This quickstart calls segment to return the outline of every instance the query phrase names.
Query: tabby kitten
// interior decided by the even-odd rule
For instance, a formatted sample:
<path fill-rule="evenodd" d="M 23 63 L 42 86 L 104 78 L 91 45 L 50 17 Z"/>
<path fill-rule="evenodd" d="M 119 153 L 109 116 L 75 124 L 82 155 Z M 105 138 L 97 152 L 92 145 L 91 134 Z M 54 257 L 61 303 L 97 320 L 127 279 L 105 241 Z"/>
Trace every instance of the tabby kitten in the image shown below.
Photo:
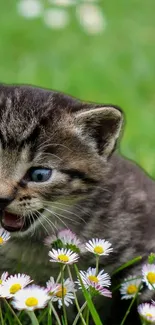
<path fill-rule="evenodd" d="M 58 230 L 68 227 L 80 237 L 82 241 L 95 237 L 103 238 L 110 241 L 114 249 L 114 253 L 103 259 L 102 263 L 107 272 L 111 272 L 117 267 L 138 255 L 142 255 L 145 261 L 148 254 L 154 250 L 155 244 L 154 236 L 155 228 L 155 219 L 154 215 L 155 207 L 155 183 L 135 164 L 114 153 L 115 147 L 122 128 L 123 118 L 122 112 L 117 106 L 85 103 L 58 92 L 27 86 L 18 86 L 0 85 L 0 197 L 1 225 L 12 234 L 12 238 L 0 251 L 0 271 L 17 272 L 18 266 L 20 271 L 28 274 L 41 283 L 46 281 L 53 274 L 55 265 L 51 264 L 48 257 L 48 249 L 43 245 L 43 241 L 47 234 L 53 234 Z M 114 325 L 119 323 L 119 309 L 112 306 L 106 318 L 106 324 Z M 94 265 L 94 261 L 89 254 L 84 254 L 81 267 L 86 268 Z M 138 265 L 129 270 L 129 274 L 138 274 L 142 266 Z M 134 315 L 132 323 L 139 324 Z M 146 290 L 142 297 L 148 298 Z"/>

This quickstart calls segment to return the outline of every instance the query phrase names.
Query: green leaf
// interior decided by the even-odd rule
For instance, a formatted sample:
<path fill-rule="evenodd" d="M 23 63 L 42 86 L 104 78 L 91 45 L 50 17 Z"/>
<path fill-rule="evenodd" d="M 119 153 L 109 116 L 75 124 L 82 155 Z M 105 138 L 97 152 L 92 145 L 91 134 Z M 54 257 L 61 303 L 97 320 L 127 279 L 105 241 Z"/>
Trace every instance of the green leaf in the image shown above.
<path fill-rule="evenodd" d="M 137 262 L 141 261 L 142 257 L 143 256 L 139 256 L 131 260 L 130 261 L 123 264 L 112 273 L 112 276 L 118 273 L 124 269 L 132 265 L 133 264 L 137 263 Z"/>

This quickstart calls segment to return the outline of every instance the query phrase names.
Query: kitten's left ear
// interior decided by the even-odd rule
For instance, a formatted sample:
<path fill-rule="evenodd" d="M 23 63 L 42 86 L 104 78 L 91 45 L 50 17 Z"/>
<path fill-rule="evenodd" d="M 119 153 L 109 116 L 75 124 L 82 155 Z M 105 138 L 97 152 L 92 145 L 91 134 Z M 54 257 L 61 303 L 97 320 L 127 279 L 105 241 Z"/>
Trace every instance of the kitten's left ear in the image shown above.
<path fill-rule="evenodd" d="M 100 107 L 92 108 L 76 113 L 75 120 L 76 124 L 80 129 L 82 134 L 89 137 L 89 139 L 95 141 L 99 154 L 107 158 L 111 154 L 114 149 L 115 145 L 120 133 L 123 120 L 123 116 L 121 111 L 117 107 L 109 106 Z"/>

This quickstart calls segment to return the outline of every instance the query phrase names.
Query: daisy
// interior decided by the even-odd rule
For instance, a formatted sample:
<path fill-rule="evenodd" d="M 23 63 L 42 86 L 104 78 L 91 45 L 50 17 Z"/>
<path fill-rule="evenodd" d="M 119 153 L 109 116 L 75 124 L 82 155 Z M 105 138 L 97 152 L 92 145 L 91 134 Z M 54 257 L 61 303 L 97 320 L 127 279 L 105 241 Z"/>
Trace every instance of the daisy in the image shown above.
<path fill-rule="evenodd" d="M 56 235 L 51 235 L 53 236 L 48 236 L 44 239 L 44 243 L 45 245 L 50 247 L 53 243 L 57 242 L 58 239 Z"/>
<path fill-rule="evenodd" d="M 62 304 L 62 299 L 64 299 L 64 303 L 68 308 L 69 304 L 72 304 L 72 300 L 74 299 L 74 293 L 75 291 L 74 286 L 74 282 L 72 282 L 69 278 L 64 281 L 63 286 L 61 285 L 63 284 L 58 284 L 58 286 L 57 288 L 50 297 L 52 301 L 57 301 L 58 303 L 58 307 L 61 308 Z"/>
<path fill-rule="evenodd" d="M 138 306 L 138 312 L 141 317 L 145 320 L 149 322 L 151 324 L 155 324 L 155 306 L 148 303 L 144 303 Z"/>
<path fill-rule="evenodd" d="M 56 247 L 59 248 L 66 248 L 71 249 L 78 252 L 80 249 L 82 245 L 81 246 L 80 241 L 77 237 L 72 231 L 68 229 L 65 229 L 58 232 L 57 236 L 55 235 L 46 237 L 44 241 L 45 245 L 49 246 L 54 245 L 52 246 L 57 245 Z M 55 248 L 54 246 L 53 248 Z"/>
<path fill-rule="evenodd" d="M 12 275 L 7 278 L 3 283 L 0 289 L 0 296 L 5 298 L 10 298 L 14 296 L 18 291 L 22 289 L 30 283 L 32 282 L 32 281 L 29 276 L 28 276 L 24 274 L 18 274 L 16 275 Z"/>
<path fill-rule="evenodd" d="M 113 248 L 111 248 L 111 243 L 108 243 L 110 242 L 103 240 L 105 239 L 101 239 L 95 238 L 97 239 L 92 238 L 94 239 L 90 240 L 86 243 L 86 249 L 91 252 L 94 253 L 94 254 L 99 256 L 104 255 L 109 255 L 109 253 L 113 251 Z"/>
<path fill-rule="evenodd" d="M 8 272 L 4 272 L 4 274 L 3 272 L 0 278 L 0 287 L 2 285 L 5 280 L 6 280 L 8 276 Z"/>
<path fill-rule="evenodd" d="M 12 304 L 15 309 L 22 310 L 27 310 L 32 311 L 36 309 L 44 308 L 47 304 L 49 300 L 49 297 L 45 288 L 40 287 L 36 285 L 32 285 L 25 288 L 23 289 L 16 293 L 16 294 L 13 299 Z"/>
<path fill-rule="evenodd" d="M 49 252 L 49 256 L 51 257 L 50 261 L 52 262 L 56 262 L 66 264 L 72 264 L 76 262 L 77 262 L 78 258 L 79 258 L 78 254 L 75 253 L 69 249 L 67 249 L 61 248 L 63 249 L 59 249 L 57 250 L 53 249 L 50 251 Z"/>
<path fill-rule="evenodd" d="M 122 296 L 121 299 L 128 299 L 133 298 L 139 289 L 139 287 L 141 283 L 142 280 L 140 279 L 135 279 L 135 278 L 131 276 L 124 280 L 124 283 L 121 284 L 120 292 Z"/>
<path fill-rule="evenodd" d="M 109 287 L 111 285 L 110 276 L 106 273 L 104 273 L 104 270 L 101 270 L 97 275 L 96 272 L 96 268 L 93 268 L 89 267 L 87 271 L 81 271 L 79 272 L 81 277 L 81 279 L 85 287 L 87 288 L 93 283 L 95 283 L 104 287 Z M 80 288 L 81 286 L 80 281 L 78 280 L 77 282 L 79 286 Z"/>
<path fill-rule="evenodd" d="M 5 230 L 2 228 L 0 228 L 0 246 L 6 243 L 10 238 L 11 237 L 9 232 Z"/>
<path fill-rule="evenodd" d="M 142 270 L 143 280 L 146 284 L 150 290 L 151 290 L 155 289 L 155 265 L 153 264 L 147 264 L 143 266 Z"/>
<path fill-rule="evenodd" d="M 58 234 L 58 237 L 62 242 L 64 245 L 71 245 L 75 246 L 80 247 L 80 241 L 77 237 L 72 231 L 68 229 L 63 229 L 65 230 L 61 230 Z"/>

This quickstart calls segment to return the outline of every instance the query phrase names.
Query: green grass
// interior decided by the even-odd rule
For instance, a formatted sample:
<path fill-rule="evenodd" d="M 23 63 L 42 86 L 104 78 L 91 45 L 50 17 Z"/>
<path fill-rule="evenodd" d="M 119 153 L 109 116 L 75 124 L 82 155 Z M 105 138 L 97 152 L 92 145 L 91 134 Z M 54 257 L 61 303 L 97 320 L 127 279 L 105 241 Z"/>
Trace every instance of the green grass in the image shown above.
<path fill-rule="evenodd" d="M 65 29 L 58 31 L 50 29 L 43 23 L 42 19 L 27 20 L 19 15 L 16 8 L 17 0 L 9 0 L 1 1 L 0 10 L 0 81 L 8 83 L 23 83 L 34 84 L 59 90 L 73 95 L 85 100 L 106 103 L 113 103 L 121 106 L 125 113 L 127 122 L 121 146 L 122 153 L 135 160 L 153 176 L 155 176 L 155 156 L 154 152 L 155 142 L 155 93 L 154 89 L 155 81 L 155 21 L 154 17 L 155 5 L 155 0 L 102 0 L 99 5 L 106 18 L 107 24 L 105 31 L 99 35 L 87 35 L 77 21 L 75 15 L 75 7 L 68 8 L 71 19 L 70 25 Z"/>

